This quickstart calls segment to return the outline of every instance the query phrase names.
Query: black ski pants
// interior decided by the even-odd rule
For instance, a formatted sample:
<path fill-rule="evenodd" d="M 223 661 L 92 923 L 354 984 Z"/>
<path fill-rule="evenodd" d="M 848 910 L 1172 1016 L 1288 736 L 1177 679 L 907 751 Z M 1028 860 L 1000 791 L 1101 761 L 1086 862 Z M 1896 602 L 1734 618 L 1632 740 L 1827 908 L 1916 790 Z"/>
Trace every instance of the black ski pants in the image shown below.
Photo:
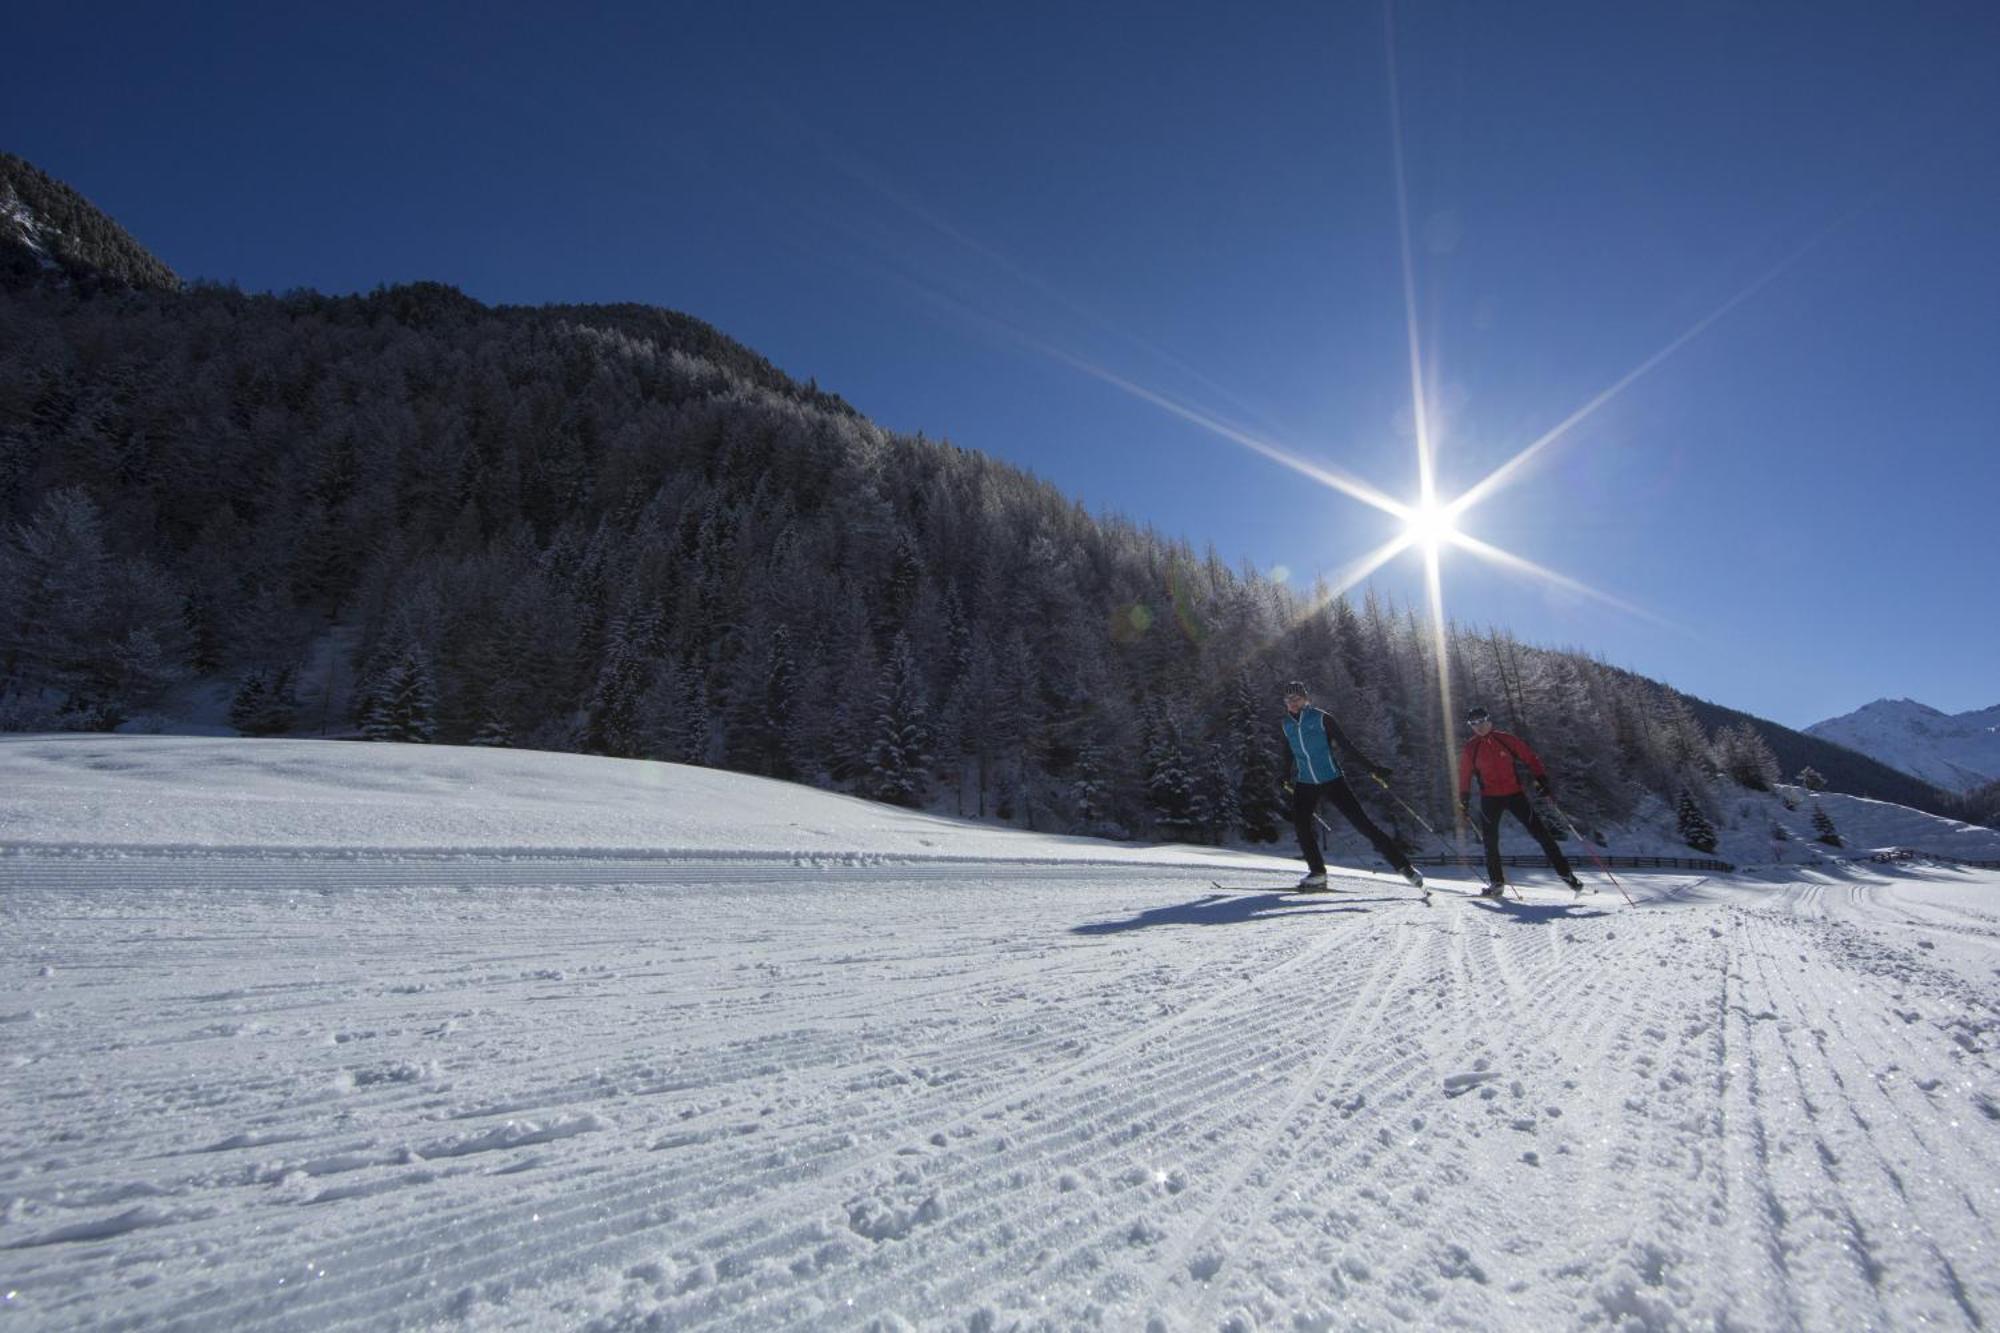
<path fill-rule="evenodd" d="M 1505 796 L 1480 795 L 1479 826 L 1483 843 L 1489 884 L 1503 883 L 1503 875 L 1499 847 L 1499 824 L 1502 814 L 1512 813 L 1528 830 L 1559 875 L 1565 878 L 1572 877 L 1571 867 L 1547 826 L 1540 820 L 1526 793 L 1516 792 Z"/>
<path fill-rule="evenodd" d="M 1411 864 L 1401 848 L 1372 822 L 1343 777 L 1325 783 L 1299 783 L 1294 786 L 1293 817 L 1300 848 L 1312 872 L 1321 875 L 1326 869 L 1317 833 L 1315 817 L 1322 800 L 1330 802 L 1348 822 L 1365 836 L 1384 859 L 1399 872 Z"/>

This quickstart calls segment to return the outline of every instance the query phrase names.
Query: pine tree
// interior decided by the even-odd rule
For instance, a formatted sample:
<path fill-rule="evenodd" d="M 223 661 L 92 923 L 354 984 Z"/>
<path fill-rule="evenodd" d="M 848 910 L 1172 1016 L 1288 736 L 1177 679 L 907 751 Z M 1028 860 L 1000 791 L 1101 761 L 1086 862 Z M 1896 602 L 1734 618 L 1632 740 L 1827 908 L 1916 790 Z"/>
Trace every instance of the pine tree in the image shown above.
<path fill-rule="evenodd" d="M 89 730 L 111 730 L 135 707 L 151 701 L 185 673 L 193 645 L 185 614 L 187 594 L 145 558 L 119 559 L 108 553 L 101 511 L 80 487 L 50 491 L 29 521 L 0 536 L 0 694 L 15 689 L 32 698 L 44 690 L 64 692 L 63 724 Z"/>
<path fill-rule="evenodd" d="M 865 784 L 869 794 L 885 802 L 921 808 L 929 789 L 930 735 L 922 683 L 907 637 L 897 635 L 882 672 L 874 716 L 874 742 L 867 755 L 868 768 Z"/>
<path fill-rule="evenodd" d="M 1194 766 L 1178 720 L 1170 709 L 1161 706 L 1153 719 L 1145 763 L 1148 799 L 1154 823 L 1169 837 L 1184 840 L 1190 838 L 1195 820 L 1197 797 Z"/>
<path fill-rule="evenodd" d="M 86 673 L 93 625 L 105 595 L 109 564 L 99 509 L 80 487 L 50 491 L 28 523 L 16 526 L 0 545 L 0 687 L 55 688 L 75 687 Z"/>
<path fill-rule="evenodd" d="M 1717 768 L 1740 785 L 1752 790 L 1769 791 L 1780 781 L 1780 765 L 1769 743 L 1748 723 L 1723 727 L 1716 735 L 1712 748 L 1712 756 Z"/>
<path fill-rule="evenodd" d="M 421 650 L 411 647 L 403 651 L 386 672 L 374 693 L 363 721 L 363 733 L 370 741 L 430 742 L 436 731 L 436 686 L 429 662 Z"/>
<path fill-rule="evenodd" d="M 797 775 L 791 733 L 793 712 L 798 686 L 798 671 L 789 627 L 781 623 L 773 633 L 761 691 L 758 696 L 759 708 L 755 728 L 758 771 L 774 777 L 789 779 Z"/>
<path fill-rule="evenodd" d="M 1701 810 L 1690 790 L 1684 788 L 1680 793 L 1677 806 L 1677 816 L 1680 836 L 1685 844 L 1696 850 L 1711 854 L 1717 847 L 1717 835 L 1713 826 Z"/>
<path fill-rule="evenodd" d="M 607 631 L 604 661 L 587 707 L 586 745 L 595 753 L 626 758 L 644 755 L 647 743 L 641 725 L 641 701 L 651 682 L 653 667 L 649 646 L 657 620 L 655 614 L 616 617 Z"/>
<path fill-rule="evenodd" d="M 1198 768 L 1195 795 L 1194 822 L 1206 841 L 1219 842 L 1229 837 L 1241 824 L 1242 814 L 1237 798 L 1239 780 L 1222 744 L 1212 743 L 1206 747 Z"/>
<path fill-rule="evenodd" d="M 244 735 L 259 736 L 281 735 L 292 730 L 296 720 L 297 702 L 293 668 L 287 665 L 268 676 L 262 668 L 252 669 L 234 695 L 228 714 L 231 725 Z"/>
<path fill-rule="evenodd" d="M 261 668 L 250 672 L 239 686 L 233 697 L 228 713 L 229 723 L 244 735 L 253 734 L 251 729 L 263 710 L 266 691 L 266 685 Z"/>
<path fill-rule="evenodd" d="M 1247 672 L 1238 671 L 1232 687 L 1228 725 L 1235 752 L 1237 826 L 1245 839 L 1253 843 L 1268 843 L 1278 840 L 1284 816 L 1280 803 L 1281 784 L 1284 774 L 1279 767 L 1274 727 L 1259 715 Z"/>
<path fill-rule="evenodd" d="M 1813 807 L 1812 822 L 1817 841 L 1829 846 L 1838 847 L 1844 845 L 1833 821 L 1820 804 L 1816 801 Z"/>
<path fill-rule="evenodd" d="M 717 730 L 705 673 L 694 662 L 684 662 L 672 672 L 668 680 L 654 687 L 660 707 L 650 715 L 654 718 L 655 752 L 674 762 L 695 765 L 707 765 L 713 763 Z"/>
<path fill-rule="evenodd" d="M 1093 741 L 1085 741 L 1079 750 L 1070 785 L 1073 812 L 1079 831 L 1090 832 L 1097 830 L 1107 821 L 1111 812 L 1111 789 L 1103 750 Z"/>
<path fill-rule="evenodd" d="M 1827 787 L 1826 779 L 1814 767 L 1808 766 L 1801 770 L 1796 779 L 1798 784 L 1810 791 L 1816 793 L 1823 791 Z"/>

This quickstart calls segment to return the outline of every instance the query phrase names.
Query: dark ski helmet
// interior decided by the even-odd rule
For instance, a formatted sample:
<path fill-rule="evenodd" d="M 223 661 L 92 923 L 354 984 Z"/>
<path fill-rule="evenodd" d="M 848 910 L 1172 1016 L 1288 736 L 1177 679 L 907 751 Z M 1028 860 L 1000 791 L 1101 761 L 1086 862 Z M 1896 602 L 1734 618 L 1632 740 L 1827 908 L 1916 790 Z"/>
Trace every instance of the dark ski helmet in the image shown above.
<path fill-rule="evenodd" d="M 1465 716 L 1465 720 L 1468 726 L 1475 726 L 1483 722 L 1490 722 L 1491 718 L 1487 709 L 1481 705 L 1469 708 Z"/>
<path fill-rule="evenodd" d="M 1310 692 L 1305 683 L 1299 680 L 1286 682 L 1283 691 L 1285 697 L 1298 696 L 1304 698 L 1310 698 Z"/>

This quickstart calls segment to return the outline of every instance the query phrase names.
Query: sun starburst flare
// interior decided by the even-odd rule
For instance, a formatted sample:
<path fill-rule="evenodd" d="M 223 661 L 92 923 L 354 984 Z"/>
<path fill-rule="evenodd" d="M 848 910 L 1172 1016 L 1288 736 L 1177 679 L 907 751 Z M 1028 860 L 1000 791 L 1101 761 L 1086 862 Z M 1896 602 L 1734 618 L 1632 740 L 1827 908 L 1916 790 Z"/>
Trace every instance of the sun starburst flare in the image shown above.
<path fill-rule="evenodd" d="M 1455 788 L 1458 751 L 1450 736 L 1453 708 L 1443 567 L 1447 551 L 1464 552 L 1500 569 L 1654 623 L 1691 633 L 1635 604 L 1469 534 L 1462 524 L 1478 505 L 1521 480 L 1531 465 L 1579 435 L 1579 426 L 1777 279 L 1853 215 L 1838 218 L 1583 402 L 1479 480 L 1450 498 L 1440 497 L 1437 482 L 1438 439 L 1419 317 L 1393 2 L 1385 3 L 1385 55 L 1411 423 L 1416 460 L 1416 496 L 1406 503 L 1302 450 L 1151 385 L 1031 332 L 1011 318 L 889 266 L 889 276 L 909 287 L 917 296 L 1008 340 L 1379 511 L 1401 523 L 1397 534 L 1320 581 L 1323 597 L 1338 598 L 1408 551 L 1420 557 L 1445 749 L 1444 761 Z M 868 173 L 850 170 L 933 230 L 1078 316 L 1115 334 L 1241 408 L 1253 419 L 1264 415 L 1154 344 L 1133 336 L 1024 269 L 1007 256 Z"/>

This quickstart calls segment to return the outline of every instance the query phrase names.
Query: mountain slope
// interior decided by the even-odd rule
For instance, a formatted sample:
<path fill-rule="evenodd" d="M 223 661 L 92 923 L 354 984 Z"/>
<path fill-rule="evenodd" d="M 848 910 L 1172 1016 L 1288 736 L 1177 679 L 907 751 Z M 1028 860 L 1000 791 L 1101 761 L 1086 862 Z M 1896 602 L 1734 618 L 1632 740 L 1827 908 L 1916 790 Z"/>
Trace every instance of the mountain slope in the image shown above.
<path fill-rule="evenodd" d="M 181 288 L 180 279 L 120 226 L 73 189 L 12 154 L 0 153 L 0 279 L 18 280 L 54 268 L 78 282 L 169 291 Z"/>
<path fill-rule="evenodd" d="M 1783 779 L 1791 782 L 1804 767 L 1816 768 L 1834 790 L 1874 800 L 1886 801 L 1935 814 L 1953 813 L 1949 796 L 1932 784 L 1844 746 L 1710 701 L 1676 692 L 1708 731 L 1730 726 L 1749 725 L 1774 749 Z"/>
<path fill-rule="evenodd" d="M 1840 744 L 1947 790 L 1965 793 L 2000 779 L 2000 706 L 1951 715 L 1910 699 L 1880 699 L 1849 714 L 1816 723 L 1806 729 L 1807 733 Z"/>
<path fill-rule="evenodd" d="M 1094 516 L 1030 473 L 946 443 L 887 431 L 694 317 L 637 306 L 492 307 L 440 283 L 418 283 L 349 296 L 158 289 L 105 299 L 45 269 L 0 294 L 0 729 L 112 729 L 167 710 L 176 689 L 233 697 L 230 720 L 248 734 L 325 733 L 589 752 L 727 768 L 1031 827 L 1198 842 L 1284 838 L 1276 734 L 1278 683 L 1308 678 L 1367 755 L 1394 772 L 1395 795 L 1437 826 L 1451 823 L 1455 795 L 1442 757 L 1460 740 L 1438 708 L 1433 648 L 1415 615 L 1370 598 L 1321 604 L 1115 517 Z M 1664 686 L 1570 655 L 1452 630 L 1456 697 L 1491 700 L 1503 725 L 1531 738 L 1561 778 L 1565 809 L 1588 827 L 1613 826 L 1686 790 L 1721 814 L 1711 739 Z M 1861 757 L 1852 784 L 1828 764 L 1848 751 L 1762 724 L 1791 772 L 1811 761 L 1843 789 L 1932 809 L 1942 794 Z M 1399 836 L 1429 838 L 1397 806 L 1370 792 Z"/>

